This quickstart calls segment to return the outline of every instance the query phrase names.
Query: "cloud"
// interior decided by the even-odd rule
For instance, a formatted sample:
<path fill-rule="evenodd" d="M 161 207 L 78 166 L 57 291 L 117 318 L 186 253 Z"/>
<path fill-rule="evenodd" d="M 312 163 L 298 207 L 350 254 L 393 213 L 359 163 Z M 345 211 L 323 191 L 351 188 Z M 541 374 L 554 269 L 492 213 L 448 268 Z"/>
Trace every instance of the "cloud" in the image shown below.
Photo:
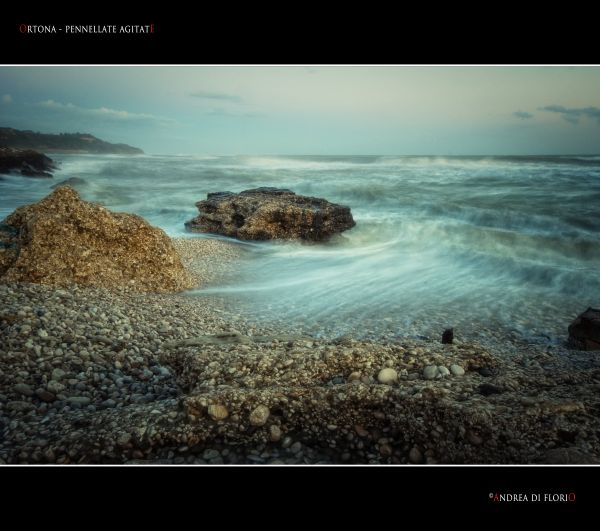
<path fill-rule="evenodd" d="M 75 118 L 95 118 L 104 122 L 116 123 L 145 124 L 159 124 L 163 125 L 175 123 L 175 120 L 144 113 L 134 113 L 122 110 L 117 110 L 105 107 L 95 108 L 86 108 L 77 106 L 71 103 L 62 103 L 50 99 L 37 103 L 35 106 Z"/>
<path fill-rule="evenodd" d="M 12 96 L 9 94 L 4 94 L 1 99 L 2 103 L 5 104 L 11 104 L 13 101 Z"/>
<path fill-rule="evenodd" d="M 233 111 L 221 108 L 212 108 L 203 113 L 206 116 L 218 116 L 233 117 L 254 118 L 267 116 L 263 113 L 257 112 L 243 112 Z"/>
<path fill-rule="evenodd" d="M 513 117 L 514 116 L 522 120 L 525 120 L 533 118 L 533 114 L 523 111 L 517 111 L 513 113 Z"/>
<path fill-rule="evenodd" d="M 600 125 L 600 108 L 594 107 L 593 106 L 582 108 L 569 108 L 559 105 L 550 105 L 548 106 L 542 107 L 538 110 L 556 113 L 562 115 L 563 119 L 573 124 L 578 124 L 581 117 L 584 117 L 597 120 Z"/>
<path fill-rule="evenodd" d="M 218 92 L 201 91 L 197 91 L 189 95 L 192 97 L 199 98 L 208 100 L 212 100 L 225 101 L 239 104 L 243 103 L 243 99 L 239 96 L 226 93 Z"/>

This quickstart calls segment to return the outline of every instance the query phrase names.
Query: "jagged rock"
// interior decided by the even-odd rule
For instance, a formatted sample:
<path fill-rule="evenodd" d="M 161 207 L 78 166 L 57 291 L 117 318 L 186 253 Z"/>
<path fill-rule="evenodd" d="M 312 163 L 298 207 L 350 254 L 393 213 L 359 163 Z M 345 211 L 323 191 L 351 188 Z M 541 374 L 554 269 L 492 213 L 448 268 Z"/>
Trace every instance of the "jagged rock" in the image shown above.
<path fill-rule="evenodd" d="M 51 172 L 56 168 L 52 160 L 42 153 L 29 149 L 19 149 L 4 147 L 0 147 L 0 173 L 7 173 L 16 172 L 28 177 L 39 177 L 52 178 Z"/>
<path fill-rule="evenodd" d="M 309 241 L 326 241 L 332 236 L 355 226 L 349 207 L 331 203 L 324 199 L 297 195 L 290 190 L 271 188 L 259 188 L 244 191 L 238 194 L 230 192 L 221 192 L 208 194 L 206 199 L 195 204 L 202 214 L 186 223 L 187 229 L 191 231 L 215 233 L 244 240 L 298 239 Z"/>
<path fill-rule="evenodd" d="M 57 189 L 38 203 L 18 208 L 0 224 L 0 280 L 7 282 L 22 281 L 53 285 L 78 284 L 111 288 L 126 287 L 134 291 L 171 292 L 193 287 L 193 281 L 184 267 L 171 241 L 163 231 L 150 225 L 139 216 L 122 213 L 113 213 L 98 205 L 81 200 L 76 191 L 67 186 Z"/>
<path fill-rule="evenodd" d="M 569 334 L 569 344 L 574 348 L 581 350 L 600 350 L 600 310 L 589 307 L 586 311 L 581 314 L 572 322 L 568 328 Z"/>
<path fill-rule="evenodd" d="M 442 344 L 452 344 L 454 339 L 453 328 L 448 328 L 450 329 L 445 329 L 442 335 L 442 339 L 441 340 Z"/>

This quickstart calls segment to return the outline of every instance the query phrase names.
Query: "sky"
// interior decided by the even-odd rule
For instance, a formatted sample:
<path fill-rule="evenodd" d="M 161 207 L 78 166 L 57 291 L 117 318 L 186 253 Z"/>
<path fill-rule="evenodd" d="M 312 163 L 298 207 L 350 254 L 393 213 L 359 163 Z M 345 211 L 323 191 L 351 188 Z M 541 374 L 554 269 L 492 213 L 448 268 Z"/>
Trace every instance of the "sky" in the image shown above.
<path fill-rule="evenodd" d="M 0 66 L 0 126 L 51 133 L 70 132 L 90 133 L 108 142 L 124 142 L 155 154 L 196 154 L 441 155 L 600 154 L 600 66 L 541 67 L 473 66 L 309 66 Z"/>

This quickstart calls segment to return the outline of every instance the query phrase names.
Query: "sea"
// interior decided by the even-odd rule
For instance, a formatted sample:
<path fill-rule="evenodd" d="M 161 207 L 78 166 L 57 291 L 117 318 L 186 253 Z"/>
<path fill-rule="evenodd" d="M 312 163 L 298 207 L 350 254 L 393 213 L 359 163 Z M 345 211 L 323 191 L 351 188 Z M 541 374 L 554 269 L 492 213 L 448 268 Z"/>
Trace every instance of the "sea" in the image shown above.
<path fill-rule="evenodd" d="M 52 180 L 3 175 L 0 184 L 0 220 L 19 206 L 43 199 L 57 182 L 77 178 L 74 186 L 84 199 L 102 204 L 112 210 L 139 214 L 174 237 L 214 237 L 186 232 L 184 223 L 198 214 L 195 204 L 211 192 L 244 190 L 264 186 L 279 187 L 349 206 L 357 225 L 329 244 L 309 245 L 296 242 L 237 242 L 244 257 L 222 281 L 187 293 L 191 297 L 218 297 L 257 324 L 278 326 L 318 337 L 397 338 L 439 338 L 445 328 L 453 328 L 456 339 L 483 342 L 519 342 L 556 346 L 565 342 L 568 324 L 589 306 L 600 307 L 600 156 L 475 156 L 439 157 L 417 156 L 234 156 L 143 155 L 137 156 L 49 154 L 60 165 Z"/>

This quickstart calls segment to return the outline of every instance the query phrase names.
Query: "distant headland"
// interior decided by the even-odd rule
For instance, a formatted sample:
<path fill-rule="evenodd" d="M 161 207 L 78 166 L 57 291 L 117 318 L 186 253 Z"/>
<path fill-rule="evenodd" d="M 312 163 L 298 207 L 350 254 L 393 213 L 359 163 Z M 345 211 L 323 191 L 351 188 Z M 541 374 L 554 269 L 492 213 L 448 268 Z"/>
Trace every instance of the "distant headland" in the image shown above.
<path fill-rule="evenodd" d="M 115 144 L 104 141 L 86 133 L 72 133 L 48 134 L 26 130 L 19 130 L 0 126 L 0 147 L 23 149 L 31 149 L 43 152 L 68 153 L 111 154 L 124 154 L 128 155 L 143 154 L 143 150 L 126 144 Z"/>

